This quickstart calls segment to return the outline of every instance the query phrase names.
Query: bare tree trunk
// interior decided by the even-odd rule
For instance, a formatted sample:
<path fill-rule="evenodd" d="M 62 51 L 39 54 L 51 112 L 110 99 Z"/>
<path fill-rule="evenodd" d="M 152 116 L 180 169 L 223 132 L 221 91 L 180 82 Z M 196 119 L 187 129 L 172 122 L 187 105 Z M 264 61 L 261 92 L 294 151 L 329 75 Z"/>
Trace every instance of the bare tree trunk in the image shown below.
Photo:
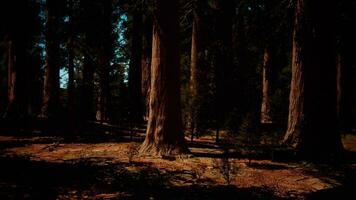
<path fill-rule="evenodd" d="M 272 123 L 272 119 L 270 113 L 270 75 L 271 55 L 270 50 L 269 48 L 265 48 L 263 60 L 262 71 L 262 96 L 261 115 L 261 123 L 264 124 L 268 124 Z"/>
<path fill-rule="evenodd" d="M 336 84 L 335 35 L 333 27 L 334 23 L 334 10 L 333 2 L 323 2 L 323 10 L 319 9 L 321 2 L 317 2 L 305 0 L 298 0 L 296 5 L 293 43 L 292 66 L 292 74 L 290 100 L 289 110 L 288 127 L 284 140 L 284 143 L 296 149 L 301 157 L 313 159 L 320 159 L 327 158 L 340 152 L 342 148 L 340 135 L 337 130 L 336 95 Z"/>
<path fill-rule="evenodd" d="M 10 41 L 8 43 L 8 56 L 7 60 L 8 64 L 8 108 L 7 112 L 10 113 L 12 113 L 11 112 L 14 102 L 16 96 L 15 91 L 16 77 L 16 73 L 14 68 L 15 56 L 14 57 L 13 43 L 14 42 Z"/>
<path fill-rule="evenodd" d="M 54 117 L 58 114 L 59 108 L 59 39 L 57 35 L 57 31 L 59 20 L 57 8 L 58 5 L 56 0 L 48 0 L 46 7 L 47 16 L 46 23 L 46 64 L 44 82 L 43 102 L 42 109 L 42 117 Z"/>
<path fill-rule="evenodd" d="M 108 114 L 110 102 L 109 78 L 110 62 L 112 58 L 113 53 L 111 36 L 112 32 L 112 14 L 113 10 L 112 5 L 112 0 L 102 0 L 101 2 L 102 6 L 101 15 L 100 21 L 101 20 L 101 39 L 99 47 L 98 69 L 99 81 L 99 89 L 97 103 L 97 108 L 96 119 L 102 122 L 109 120 L 109 112 Z"/>
<path fill-rule="evenodd" d="M 186 153 L 189 151 L 186 146 L 183 134 L 180 101 L 180 84 L 179 47 L 179 34 L 178 11 L 177 9 L 178 5 L 178 0 L 169 1 L 163 0 L 155 0 L 156 9 L 154 17 L 152 51 L 151 78 L 150 107 L 148 123 L 145 141 L 141 146 L 140 153 L 144 154 L 163 155 L 172 155 Z"/>
<path fill-rule="evenodd" d="M 197 32 L 198 20 L 197 15 L 198 14 L 194 13 L 192 28 L 192 35 L 191 50 L 191 54 L 190 75 L 190 118 L 191 136 L 191 140 L 192 142 L 195 134 L 196 134 L 196 130 L 197 124 L 196 122 L 197 112 L 196 106 L 197 102 L 197 84 L 198 86 L 197 79 L 197 68 L 198 62 L 197 37 Z"/>

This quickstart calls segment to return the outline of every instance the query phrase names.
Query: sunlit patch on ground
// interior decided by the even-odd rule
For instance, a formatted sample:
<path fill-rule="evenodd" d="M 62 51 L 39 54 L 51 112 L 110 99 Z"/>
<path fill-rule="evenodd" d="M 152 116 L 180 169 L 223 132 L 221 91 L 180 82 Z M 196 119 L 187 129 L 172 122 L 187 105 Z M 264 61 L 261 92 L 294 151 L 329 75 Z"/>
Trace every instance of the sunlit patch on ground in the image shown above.
<path fill-rule="evenodd" d="M 143 197 L 160 197 L 160 190 L 164 191 L 165 195 L 174 195 L 179 188 L 191 188 L 199 187 L 202 193 L 212 190 L 211 187 L 225 187 L 229 190 L 236 191 L 245 189 L 252 193 L 259 193 L 265 191 L 271 196 L 280 197 L 303 198 L 309 194 L 342 186 L 341 180 L 344 175 L 344 165 L 332 170 L 319 169 L 321 167 L 302 163 L 280 163 L 267 160 L 262 160 L 235 158 L 227 158 L 223 156 L 224 151 L 220 148 L 205 146 L 189 148 L 193 155 L 209 155 L 207 156 L 194 156 L 190 158 L 164 159 L 149 157 L 142 157 L 137 154 L 138 142 L 80 143 L 66 143 L 59 137 L 41 137 L 25 138 L 10 136 L 0 136 L 0 143 L 22 142 L 22 146 L 8 147 L 2 150 L 1 160 L 14 160 L 22 164 L 30 164 L 22 173 L 32 173 L 40 179 L 53 176 L 52 172 L 57 173 L 51 183 L 51 190 L 55 191 L 58 199 L 84 199 L 88 198 L 107 199 L 127 199 L 139 197 L 137 191 L 143 191 Z M 10 196 L 15 191 L 27 191 L 23 195 L 33 195 L 28 182 L 23 183 L 22 177 L 9 177 L 1 175 L 7 177 L 0 179 L 1 193 L 8 191 Z M 346 147 L 353 150 L 356 145 L 356 137 L 347 137 Z M 6 174 L 5 170 L 11 170 L 11 166 L 1 171 Z M 257 188 L 255 191 L 250 188 Z M 11 172 L 16 176 L 16 172 Z M 129 187 L 139 187 L 134 189 Z"/>

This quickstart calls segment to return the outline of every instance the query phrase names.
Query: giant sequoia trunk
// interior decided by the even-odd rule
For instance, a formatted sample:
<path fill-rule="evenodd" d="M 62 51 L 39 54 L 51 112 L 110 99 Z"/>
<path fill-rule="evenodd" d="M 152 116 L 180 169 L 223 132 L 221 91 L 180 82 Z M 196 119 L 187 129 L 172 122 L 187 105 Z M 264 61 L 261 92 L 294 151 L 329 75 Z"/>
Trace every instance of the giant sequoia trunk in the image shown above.
<path fill-rule="evenodd" d="M 59 64 L 60 66 L 59 57 L 59 43 L 58 30 L 57 32 L 59 22 L 58 5 L 59 1 L 55 0 L 48 0 L 46 6 L 47 17 L 46 22 L 46 64 L 44 82 L 43 96 L 42 115 L 44 117 L 54 117 L 58 114 L 59 104 Z"/>
<path fill-rule="evenodd" d="M 180 102 L 180 77 L 179 54 L 179 35 L 178 12 L 177 8 L 178 4 L 177 0 L 170 1 L 164 0 L 156 0 L 155 3 L 156 8 L 154 17 L 152 51 L 151 78 L 151 85 L 149 109 L 149 116 L 145 141 L 141 147 L 140 152 L 144 154 L 162 155 L 179 154 L 189 152 L 185 144 L 184 135 L 182 125 Z"/>
<path fill-rule="evenodd" d="M 326 2 L 322 1 L 298 0 L 296 6 L 293 42 L 292 63 L 292 74 L 290 98 L 288 128 L 284 139 L 284 143 L 295 148 L 301 157 L 316 159 L 324 158 L 339 152 L 342 148 L 340 136 L 337 130 L 336 107 L 336 83 L 335 36 L 333 27 L 334 21 L 333 1 Z M 323 9 L 319 9 L 319 5 L 323 5 Z"/>
<path fill-rule="evenodd" d="M 142 12 L 136 9 L 132 15 L 132 39 L 131 43 L 132 45 L 131 50 L 131 54 L 129 70 L 129 92 L 130 102 L 131 120 L 135 123 L 139 123 L 143 121 L 144 113 L 144 105 L 143 101 L 141 88 L 142 84 L 142 73 L 141 69 L 142 65 L 141 61 L 142 57 L 142 24 L 143 26 L 142 19 Z"/>
<path fill-rule="evenodd" d="M 261 123 L 264 124 L 268 124 L 272 123 L 272 119 L 270 113 L 270 85 L 271 57 L 271 50 L 267 47 L 266 46 L 264 53 L 262 69 L 262 96 L 261 115 Z"/>

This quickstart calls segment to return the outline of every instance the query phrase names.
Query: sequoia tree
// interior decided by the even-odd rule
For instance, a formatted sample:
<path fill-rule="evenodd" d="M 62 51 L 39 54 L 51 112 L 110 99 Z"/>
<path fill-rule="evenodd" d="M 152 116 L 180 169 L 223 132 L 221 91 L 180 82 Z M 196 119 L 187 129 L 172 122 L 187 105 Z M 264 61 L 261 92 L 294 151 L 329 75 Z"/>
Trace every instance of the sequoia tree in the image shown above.
<path fill-rule="evenodd" d="M 334 1 L 327 1 L 298 0 L 296 3 L 294 29 L 292 59 L 292 74 L 289 109 L 288 128 L 284 139 L 284 143 L 296 149 L 300 156 L 306 158 L 315 159 L 326 158 L 339 152 L 342 148 L 341 138 L 337 130 L 336 91 L 336 74 L 335 31 L 334 26 L 335 20 Z M 318 8 L 323 3 L 323 9 Z"/>
<path fill-rule="evenodd" d="M 146 136 L 145 140 L 140 149 L 140 153 L 144 154 L 163 155 L 188 153 L 188 150 L 185 144 L 184 135 L 182 125 L 180 102 L 180 73 L 179 38 L 178 7 L 178 0 L 169 1 L 165 0 L 155 0 L 155 6 L 153 28 L 152 54 L 151 71 L 151 86 L 149 108 L 149 115 Z"/>

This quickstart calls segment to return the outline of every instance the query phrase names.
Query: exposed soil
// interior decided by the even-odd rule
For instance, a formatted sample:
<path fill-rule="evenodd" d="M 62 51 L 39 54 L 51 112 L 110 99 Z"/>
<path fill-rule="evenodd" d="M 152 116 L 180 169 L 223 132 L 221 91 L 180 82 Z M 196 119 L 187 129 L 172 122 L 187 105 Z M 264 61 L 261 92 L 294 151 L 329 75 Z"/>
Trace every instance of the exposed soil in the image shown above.
<path fill-rule="evenodd" d="M 142 141 L 132 142 L 124 139 L 95 143 L 89 140 L 75 139 L 69 141 L 61 137 L 39 136 L 0 136 L 1 165 L 0 178 L 0 199 L 222 199 L 226 198 L 233 199 L 313 199 L 333 196 L 346 197 L 356 188 L 356 161 L 355 157 L 356 147 L 356 136 L 349 135 L 344 138 L 345 147 L 350 151 L 341 163 L 332 166 L 324 164 L 314 164 L 303 162 L 274 162 L 269 158 L 250 159 L 230 153 L 216 145 L 206 137 L 189 146 L 193 157 L 161 158 L 137 156 L 137 149 Z"/>

